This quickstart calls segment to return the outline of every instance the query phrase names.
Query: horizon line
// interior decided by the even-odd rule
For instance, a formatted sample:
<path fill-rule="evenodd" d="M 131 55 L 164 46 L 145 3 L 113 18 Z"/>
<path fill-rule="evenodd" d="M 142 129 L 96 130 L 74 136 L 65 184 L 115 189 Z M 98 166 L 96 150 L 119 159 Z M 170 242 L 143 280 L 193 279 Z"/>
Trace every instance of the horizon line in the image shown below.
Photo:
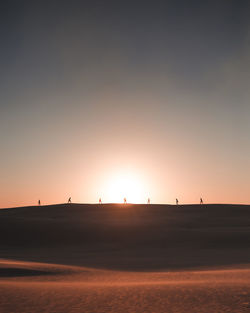
<path fill-rule="evenodd" d="M 107 202 L 101 203 L 101 204 L 97 202 L 93 203 L 85 202 L 87 203 L 75 202 L 70 203 L 64 202 L 62 203 L 57 203 L 34 205 L 15 206 L 11 207 L 1 207 L 0 210 L 11 209 L 23 208 L 27 208 L 53 206 L 68 205 L 66 206 L 79 205 L 93 205 L 100 206 L 100 207 L 104 205 L 120 205 L 125 206 L 132 205 L 139 206 L 137 205 L 152 206 L 157 206 L 155 205 L 164 206 L 173 206 L 177 207 L 184 206 L 191 206 L 189 205 L 196 206 L 217 205 L 230 205 L 245 206 L 249 206 L 250 204 L 246 203 L 202 203 L 204 204 L 196 203 L 189 203 L 177 204 L 179 205 L 172 203 L 149 203 L 151 204 L 145 203 L 135 203 L 129 202 L 125 203 L 121 202 Z"/>

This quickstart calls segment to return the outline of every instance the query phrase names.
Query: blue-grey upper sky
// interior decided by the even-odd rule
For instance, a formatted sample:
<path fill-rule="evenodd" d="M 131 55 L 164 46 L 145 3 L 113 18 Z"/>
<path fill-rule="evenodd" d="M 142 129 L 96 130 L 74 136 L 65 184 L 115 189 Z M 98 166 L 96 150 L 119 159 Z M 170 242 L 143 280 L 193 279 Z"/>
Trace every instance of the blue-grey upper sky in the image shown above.
<path fill-rule="evenodd" d="M 1 149 L 0 206 L 30 204 L 41 198 L 48 202 L 61 202 L 69 193 L 78 201 L 96 201 L 99 195 L 105 199 L 105 180 L 111 172 L 131 170 L 148 181 L 147 193 L 156 202 L 172 202 L 177 196 L 184 202 L 194 202 L 201 195 L 210 202 L 249 202 L 250 164 L 249 134 L 250 130 L 250 33 L 250 2 L 245 0 L 189 1 L 56 1 L 2 1 L 0 5 L 0 36 L 1 40 L 0 59 L 0 135 Z"/>

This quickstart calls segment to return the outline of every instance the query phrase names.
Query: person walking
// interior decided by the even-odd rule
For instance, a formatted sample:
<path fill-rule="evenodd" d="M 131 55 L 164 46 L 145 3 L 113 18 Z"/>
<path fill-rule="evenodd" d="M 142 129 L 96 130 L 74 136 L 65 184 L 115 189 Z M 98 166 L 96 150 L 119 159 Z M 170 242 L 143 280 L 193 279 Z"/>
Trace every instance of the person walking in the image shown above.
<path fill-rule="evenodd" d="M 102 204 L 102 201 L 100 197 L 99 200 L 99 204 Z"/>
<path fill-rule="evenodd" d="M 202 206 L 203 202 L 203 199 L 201 197 L 200 199 L 200 203 Z"/>
<path fill-rule="evenodd" d="M 179 203 L 178 199 L 176 197 L 176 205 L 180 204 Z"/>
<path fill-rule="evenodd" d="M 41 204 L 40 198 L 38 201 L 38 206 L 42 205 Z"/>
<path fill-rule="evenodd" d="M 71 197 L 69 197 L 68 202 L 69 203 L 71 203 Z"/>

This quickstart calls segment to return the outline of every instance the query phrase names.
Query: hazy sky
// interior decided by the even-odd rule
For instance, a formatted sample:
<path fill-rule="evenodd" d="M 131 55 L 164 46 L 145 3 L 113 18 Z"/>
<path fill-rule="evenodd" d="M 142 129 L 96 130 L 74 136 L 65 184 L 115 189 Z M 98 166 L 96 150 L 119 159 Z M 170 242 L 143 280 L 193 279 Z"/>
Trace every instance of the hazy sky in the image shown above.
<path fill-rule="evenodd" d="M 197 202 L 202 195 L 205 202 L 225 202 L 250 203 L 250 42 L 250 2 L 246 0 L 186 1 L 55 1 L 0 1 L 0 36 L 1 40 L 0 59 L 0 134 L 1 149 L 0 207 L 36 204 L 39 197 L 43 203 L 65 202 L 69 195 L 76 202 L 97 202 L 100 195 L 104 202 L 114 200 L 107 192 L 107 184 L 116 176 L 129 175 L 142 182 L 143 196 L 152 198 L 152 202 L 173 203 L 178 196 L 180 203 Z"/>

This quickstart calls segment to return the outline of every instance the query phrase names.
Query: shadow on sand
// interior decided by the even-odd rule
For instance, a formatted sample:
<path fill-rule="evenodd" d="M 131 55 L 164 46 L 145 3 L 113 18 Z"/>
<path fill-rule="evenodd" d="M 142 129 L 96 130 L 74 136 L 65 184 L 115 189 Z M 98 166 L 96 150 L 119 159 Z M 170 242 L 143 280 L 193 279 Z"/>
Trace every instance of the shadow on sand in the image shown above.
<path fill-rule="evenodd" d="M 33 269 L 17 268 L 9 267 L 11 268 L 0 268 L 0 278 L 4 278 L 9 277 L 7 278 L 14 277 L 24 277 L 28 276 L 28 277 L 32 276 L 36 276 L 53 275 L 57 274 L 57 273 L 46 271 Z"/>
<path fill-rule="evenodd" d="M 120 204 L 72 204 L 57 205 L 8 209 L 0 210 L 0 235 L 1 257 L 7 259 L 28 260 L 38 262 L 68 265 L 72 265 L 119 270 L 154 271 L 165 269 L 200 268 L 248 264 L 250 260 L 250 205 L 228 205 L 224 204 L 198 205 L 135 205 L 129 204 L 125 206 Z M 27 269 L 0 268 L 0 277 L 47 275 L 52 274 L 46 269 Z"/>

